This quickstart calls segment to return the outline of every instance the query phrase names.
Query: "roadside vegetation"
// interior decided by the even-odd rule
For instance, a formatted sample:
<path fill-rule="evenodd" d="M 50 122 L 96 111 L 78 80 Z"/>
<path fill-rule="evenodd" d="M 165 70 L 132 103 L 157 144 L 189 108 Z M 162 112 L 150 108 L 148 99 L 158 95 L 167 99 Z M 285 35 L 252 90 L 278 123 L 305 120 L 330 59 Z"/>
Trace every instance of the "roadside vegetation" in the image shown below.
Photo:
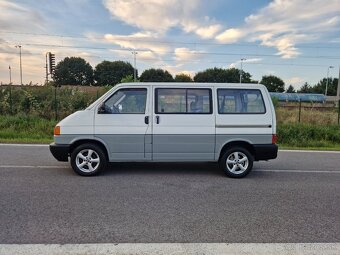
<path fill-rule="evenodd" d="M 107 91 L 111 87 L 79 86 L 64 86 L 60 87 L 46 86 L 37 87 L 27 86 L 22 87 L 18 86 L 4 86 L 0 88 L 0 142 L 5 143 L 48 143 L 53 141 L 53 128 L 57 122 L 73 112 L 85 108 Z M 274 97 L 273 101 L 276 109 L 277 120 L 278 126 L 277 131 L 279 148 L 292 148 L 323 149 L 340 150 L 340 125 L 338 125 L 338 109 L 333 106 L 320 105 L 308 103 L 303 103 L 300 112 L 298 104 L 292 105 L 293 104 L 282 106 Z M 128 81 L 134 78 L 129 76 Z M 181 79 L 187 79 L 184 75 Z"/>
<path fill-rule="evenodd" d="M 55 124 L 56 126 L 57 121 L 53 120 L 49 120 L 41 117 L 25 115 L 7 116 L 0 115 L 0 142 L 3 143 L 50 143 L 53 139 L 53 131 Z"/>

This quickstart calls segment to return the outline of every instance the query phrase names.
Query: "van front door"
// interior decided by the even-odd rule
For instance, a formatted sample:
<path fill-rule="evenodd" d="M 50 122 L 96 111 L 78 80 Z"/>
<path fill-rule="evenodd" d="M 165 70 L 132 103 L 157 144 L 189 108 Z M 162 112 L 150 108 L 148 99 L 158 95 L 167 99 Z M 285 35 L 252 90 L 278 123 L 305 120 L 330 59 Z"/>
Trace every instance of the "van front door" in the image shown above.
<path fill-rule="evenodd" d="M 137 88 L 122 88 L 116 91 L 112 96 L 108 98 L 98 110 L 98 112 L 95 116 L 94 128 L 96 137 L 102 140 L 109 147 L 109 155 L 110 161 L 138 161 L 151 160 L 151 126 L 149 118 L 150 106 L 148 93 L 150 93 L 147 87 L 139 87 Z"/>
<path fill-rule="evenodd" d="M 213 114 L 212 91 L 210 88 L 167 88 L 155 86 L 153 90 L 154 94 L 153 129 L 153 160 L 158 161 L 207 161 L 214 160 L 215 134 L 215 119 Z"/>

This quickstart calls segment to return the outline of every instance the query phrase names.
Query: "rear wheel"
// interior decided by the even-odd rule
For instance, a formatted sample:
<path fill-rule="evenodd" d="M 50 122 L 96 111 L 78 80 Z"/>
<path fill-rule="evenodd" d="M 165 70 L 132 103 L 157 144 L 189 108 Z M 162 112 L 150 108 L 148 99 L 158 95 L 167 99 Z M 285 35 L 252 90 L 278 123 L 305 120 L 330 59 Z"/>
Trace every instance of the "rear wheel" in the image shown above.
<path fill-rule="evenodd" d="M 234 147 L 229 149 L 222 155 L 222 156 L 219 163 L 221 168 L 222 169 L 223 169 L 227 176 L 235 178 L 241 178 L 246 176 L 251 170 L 253 166 L 253 157 L 249 152 L 248 150 L 242 147 Z"/>
<path fill-rule="evenodd" d="M 84 176 L 91 176 L 96 175 L 105 168 L 107 161 L 104 151 L 98 146 L 94 144 L 86 143 L 88 144 L 83 144 L 77 147 L 72 151 L 71 156 L 71 165 L 74 171 L 78 174 Z"/>

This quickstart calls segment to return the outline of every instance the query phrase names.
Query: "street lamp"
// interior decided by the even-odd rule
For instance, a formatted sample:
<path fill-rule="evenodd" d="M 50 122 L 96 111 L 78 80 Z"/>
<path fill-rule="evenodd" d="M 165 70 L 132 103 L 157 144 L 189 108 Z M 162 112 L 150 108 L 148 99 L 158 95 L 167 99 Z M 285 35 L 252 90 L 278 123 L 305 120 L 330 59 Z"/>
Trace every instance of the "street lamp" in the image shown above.
<path fill-rule="evenodd" d="M 137 80 L 137 76 L 136 61 L 136 55 L 139 53 L 135 51 L 132 52 L 132 53 L 134 56 L 134 82 L 138 81 Z"/>
<path fill-rule="evenodd" d="M 240 85 L 242 83 L 242 79 L 243 65 L 243 61 L 248 60 L 245 58 L 241 58 L 241 64 L 240 77 Z"/>
<path fill-rule="evenodd" d="M 334 66 L 329 66 L 327 70 L 327 79 L 325 92 L 325 96 L 327 96 L 328 87 L 329 79 L 329 70 L 332 68 L 334 68 Z"/>
<path fill-rule="evenodd" d="M 23 85 L 22 80 L 22 67 L 21 52 L 21 47 L 23 46 L 19 45 L 14 46 L 17 48 L 19 48 L 20 63 L 20 77 L 21 85 Z"/>

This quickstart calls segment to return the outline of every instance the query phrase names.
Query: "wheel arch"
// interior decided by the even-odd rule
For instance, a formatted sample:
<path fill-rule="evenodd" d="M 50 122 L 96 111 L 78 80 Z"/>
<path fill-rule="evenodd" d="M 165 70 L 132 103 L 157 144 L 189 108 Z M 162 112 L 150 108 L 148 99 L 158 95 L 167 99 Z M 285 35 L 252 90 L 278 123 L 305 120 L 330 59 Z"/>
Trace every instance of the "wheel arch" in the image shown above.
<path fill-rule="evenodd" d="M 72 142 L 70 146 L 69 153 L 71 154 L 74 149 L 83 144 L 89 143 L 94 144 L 100 147 L 103 151 L 105 155 L 107 160 L 109 160 L 109 152 L 107 147 L 104 142 L 101 141 L 96 139 L 91 139 L 85 138 L 87 139 L 80 139 Z"/>
<path fill-rule="evenodd" d="M 250 142 L 242 140 L 233 140 L 235 141 L 230 141 L 224 144 L 221 148 L 219 154 L 218 160 L 219 162 L 221 158 L 227 150 L 233 147 L 241 147 L 248 150 L 251 155 L 255 158 L 255 151 L 254 147 Z"/>

